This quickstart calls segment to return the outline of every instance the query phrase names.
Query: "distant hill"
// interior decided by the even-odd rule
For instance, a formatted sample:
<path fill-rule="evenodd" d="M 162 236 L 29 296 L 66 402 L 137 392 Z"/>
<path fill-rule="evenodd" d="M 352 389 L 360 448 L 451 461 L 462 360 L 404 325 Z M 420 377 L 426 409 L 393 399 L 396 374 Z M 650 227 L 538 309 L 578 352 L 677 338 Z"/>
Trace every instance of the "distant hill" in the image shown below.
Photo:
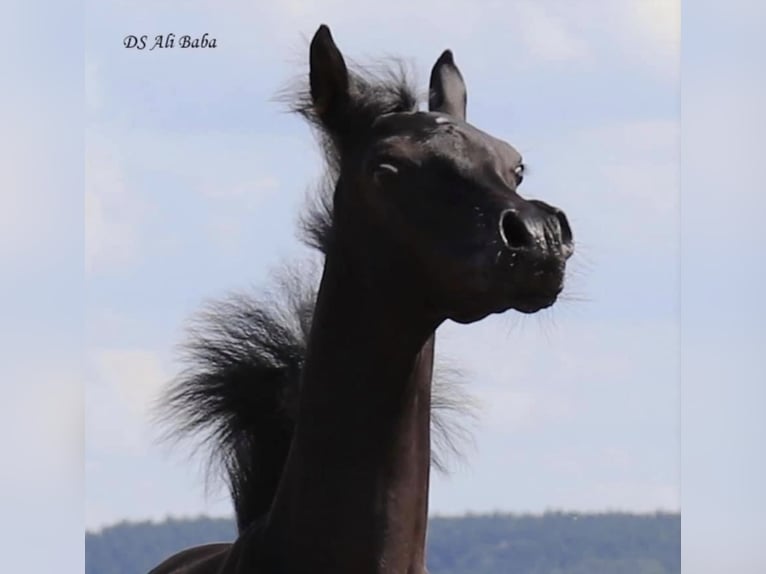
<path fill-rule="evenodd" d="M 428 566 L 431 574 L 680 574 L 680 515 L 665 513 L 638 515 L 617 513 L 599 514 L 547 513 L 543 515 L 472 515 L 454 518 L 432 518 L 430 522 L 428 549 Z M 145 574 L 167 556 L 186 547 L 208 542 L 233 540 L 236 529 L 232 520 L 201 517 L 196 519 L 170 520 L 160 523 L 121 523 L 96 533 L 85 533 L 85 574 Z"/>

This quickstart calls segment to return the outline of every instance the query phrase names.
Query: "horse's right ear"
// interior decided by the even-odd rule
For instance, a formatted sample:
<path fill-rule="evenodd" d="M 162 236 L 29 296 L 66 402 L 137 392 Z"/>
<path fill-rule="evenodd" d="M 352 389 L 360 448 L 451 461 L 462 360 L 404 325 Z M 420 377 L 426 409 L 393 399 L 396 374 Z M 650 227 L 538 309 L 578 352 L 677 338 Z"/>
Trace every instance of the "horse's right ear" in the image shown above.
<path fill-rule="evenodd" d="M 461 73 L 455 63 L 451 50 L 445 50 L 432 68 L 430 80 L 429 103 L 429 110 L 444 113 L 465 121 L 466 117 L 467 93 L 465 84 Z"/>
<path fill-rule="evenodd" d="M 311 42 L 310 49 L 310 86 L 312 101 L 316 115 L 329 127 L 337 123 L 342 110 L 348 99 L 349 83 L 348 71 L 342 55 L 337 47 L 327 26 L 323 24 L 318 29 Z"/>

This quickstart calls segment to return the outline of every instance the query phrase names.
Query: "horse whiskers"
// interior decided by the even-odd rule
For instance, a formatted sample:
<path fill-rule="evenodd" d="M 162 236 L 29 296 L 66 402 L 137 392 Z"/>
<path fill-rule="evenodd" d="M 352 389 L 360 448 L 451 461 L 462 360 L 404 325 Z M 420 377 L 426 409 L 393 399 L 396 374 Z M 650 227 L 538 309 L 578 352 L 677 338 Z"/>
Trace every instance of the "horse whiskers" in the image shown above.
<path fill-rule="evenodd" d="M 564 292 L 558 296 L 558 300 L 565 302 L 589 303 L 593 303 L 593 299 L 587 296 L 577 294 L 573 293 Z"/>

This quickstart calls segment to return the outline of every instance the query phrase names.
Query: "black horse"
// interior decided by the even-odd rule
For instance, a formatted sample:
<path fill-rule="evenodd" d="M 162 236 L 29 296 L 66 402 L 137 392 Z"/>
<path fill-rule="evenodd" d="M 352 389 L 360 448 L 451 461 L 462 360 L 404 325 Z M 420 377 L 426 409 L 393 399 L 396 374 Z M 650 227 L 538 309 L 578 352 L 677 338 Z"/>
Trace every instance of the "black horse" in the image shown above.
<path fill-rule="evenodd" d="M 522 158 L 514 148 L 466 123 L 466 88 L 449 50 L 440 55 L 430 75 L 429 112 L 419 112 L 417 99 L 401 73 L 379 76 L 349 71 L 326 26 L 321 26 L 311 41 L 309 88 L 294 99 L 294 108 L 320 130 L 335 190 L 306 223 L 314 242 L 326 255 L 317 297 L 291 301 L 296 319 L 292 324 L 259 307 L 235 300 L 225 305 L 192 344 L 193 368 L 170 389 L 166 406 L 181 432 L 205 429 L 227 474 L 240 532 L 234 544 L 213 544 L 182 551 L 151 571 L 155 574 L 424 574 L 431 444 L 432 380 L 435 329 L 448 318 L 466 324 L 512 308 L 529 314 L 554 304 L 563 286 L 566 260 L 573 254 L 572 234 L 564 212 L 541 201 L 523 199 L 517 191 L 525 173 Z"/>

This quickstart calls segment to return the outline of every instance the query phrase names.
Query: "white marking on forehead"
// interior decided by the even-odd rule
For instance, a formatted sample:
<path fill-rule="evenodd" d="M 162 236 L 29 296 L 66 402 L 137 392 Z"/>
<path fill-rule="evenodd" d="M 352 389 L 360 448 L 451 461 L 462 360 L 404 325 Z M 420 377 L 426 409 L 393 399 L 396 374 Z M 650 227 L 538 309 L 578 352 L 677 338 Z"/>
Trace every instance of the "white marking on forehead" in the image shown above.
<path fill-rule="evenodd" d="M 439 124 L 443 124 L 450 123 L 450 121 L 448 118 L 439 116 L 435 119 L 435 123 Z"/>

